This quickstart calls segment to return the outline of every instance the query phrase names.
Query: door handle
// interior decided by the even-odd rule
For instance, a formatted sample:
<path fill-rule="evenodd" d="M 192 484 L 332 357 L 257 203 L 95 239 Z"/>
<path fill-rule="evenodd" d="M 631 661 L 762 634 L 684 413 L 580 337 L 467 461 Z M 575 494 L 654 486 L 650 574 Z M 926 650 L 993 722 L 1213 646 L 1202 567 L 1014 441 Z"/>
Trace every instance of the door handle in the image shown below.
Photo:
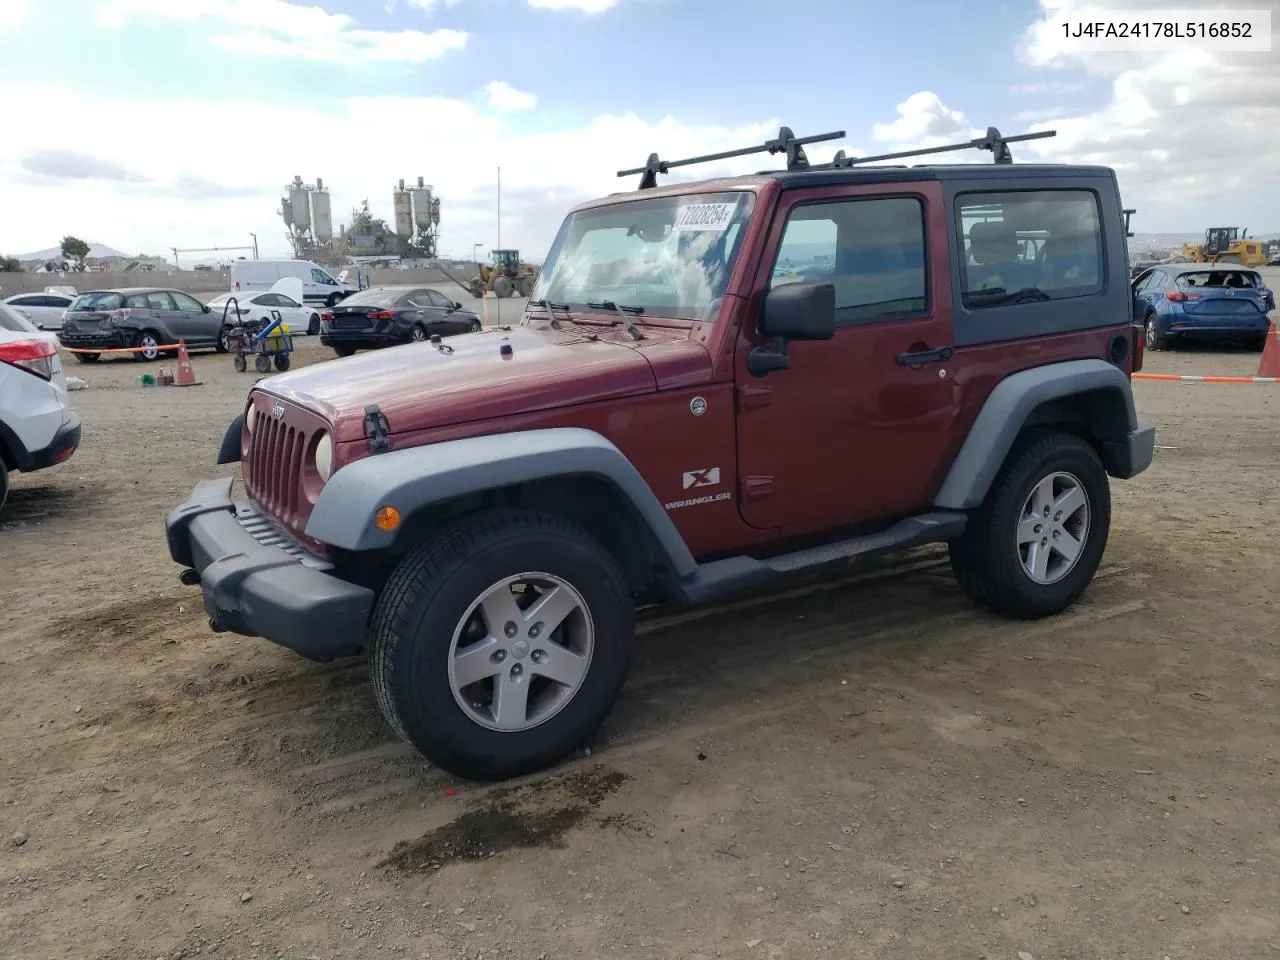
<path fill-rule="evenodd" d="M 909 351 L 899 353 L 896 358 L 898 364 L 908 366 L 916 366 L 930 362 L 946 362 L 953 356 L 953 348 L 944 346 L 929 350 Z"/>

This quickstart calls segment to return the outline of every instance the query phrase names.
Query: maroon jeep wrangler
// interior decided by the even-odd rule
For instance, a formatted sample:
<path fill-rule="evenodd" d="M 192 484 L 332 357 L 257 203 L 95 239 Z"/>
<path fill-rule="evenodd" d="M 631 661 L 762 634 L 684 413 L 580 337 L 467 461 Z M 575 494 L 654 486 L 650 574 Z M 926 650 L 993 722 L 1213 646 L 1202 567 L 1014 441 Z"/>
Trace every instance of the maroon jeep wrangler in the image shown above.
<path fill-rule="evenodd" d="M 1064 610 L 1091 582 L 1109 536 L 1110 478 L 1132 478 L 1151 464 L 1155 431 L 1137 419 L 1129 378 L 1143 358 L 1128 282 L 1127 219 L 1112 170 L 1093 166 L 1012 164 L 1007 143 L 997 132 L 959 147 L 991 149 L 994 164 L 866 167 L 866 157 L 810 164 L 803 146 L 844 134 L 796 139 L 787 128 L 755 151 L 786 154 L 786 170 L 658 187 L 657 175 L 686 162 L 649 158 L 638 189 L 577 206 L 561 225 L 520 324 L 328 362 L 260 381 L 227 434 L 218 463 L 240 462 L 244 495 L 233 496 L 234 477 L 202 482 L 166 519 L 168 548 L 187 585 L 200 585 L 212 629 L 263 637 L 317 661 L 368 654 L 375 694 L 390 724 L 432 763 L 470 778 L 504 778 L 553 764 L 582 744 L 605 719 L 627 676 L 636 607 L 657 603 L 700 604 L 770 588 L 784 575 L 869 554 L 945 540 L 959 585 L 974 601 L 1011 618 L 1038 618 Z"/>

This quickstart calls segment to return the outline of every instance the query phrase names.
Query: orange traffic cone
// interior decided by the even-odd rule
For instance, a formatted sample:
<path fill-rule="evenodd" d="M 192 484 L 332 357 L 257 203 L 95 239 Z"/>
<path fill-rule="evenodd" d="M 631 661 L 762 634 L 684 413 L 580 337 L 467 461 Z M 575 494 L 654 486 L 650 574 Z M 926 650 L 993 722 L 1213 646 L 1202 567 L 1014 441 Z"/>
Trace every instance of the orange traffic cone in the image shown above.
<path fill-rule="evenodd" d="M 1273 320 L 1266 337 L 1266 341 L 1256 377 L 1280 378 L 1280 334 Z"/>
<path fill-rule="evenodd" d="M 178 374 L 174 385 L 181 386 L 199 385 L 200 381 L 196 380 L 193 366 L 183 340 L 179 340 Z"/>

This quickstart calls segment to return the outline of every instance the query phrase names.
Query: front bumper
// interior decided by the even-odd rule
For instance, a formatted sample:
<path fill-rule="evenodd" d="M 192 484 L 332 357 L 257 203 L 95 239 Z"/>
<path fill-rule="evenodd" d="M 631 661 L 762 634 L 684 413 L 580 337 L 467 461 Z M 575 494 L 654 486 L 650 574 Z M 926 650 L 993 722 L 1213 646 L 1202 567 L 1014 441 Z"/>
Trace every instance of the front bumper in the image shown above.
<path fill-rule="evenodd" d="M 250 501 L 231 499 L 232 478 L 198 482 L 189 500 L 169 513 L 164 524 L 170 555 L 175 562 L 198 571 L 206 612 L 215 626 L 241 635 L 263 637 L 312 660 L 323 661 L 358 655 L 363 651 L 366 629 L 374 601 L 374 591 L 346 582 L 328 572 L 332 567 L 280 534 Z"/>

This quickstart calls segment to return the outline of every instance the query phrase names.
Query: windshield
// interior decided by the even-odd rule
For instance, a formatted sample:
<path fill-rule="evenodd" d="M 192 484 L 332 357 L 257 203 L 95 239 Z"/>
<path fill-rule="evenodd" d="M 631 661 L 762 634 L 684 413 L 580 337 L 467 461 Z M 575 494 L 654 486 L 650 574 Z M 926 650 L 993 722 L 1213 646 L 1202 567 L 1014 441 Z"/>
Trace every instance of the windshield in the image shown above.
<path fill-rule="evenodd" d="M 1181 274 L 1177 279 L 1177 284 L 1182 287 L 1221 287 L 1237 289 L 1255 289 L 1261 285 L 1258 281 L 1258 275 L 1249 271 L 1235 270 L 1216 270 Z"/>
<path fill-rule="evenodd" d="M 70 308 L 73 311 L 114 310 L 124 307 L 124 298 L 121 294 L 109 291 L 100 291 L 83 294 L 76 299 Z"/>
<path fill-rule="evenodd" d="M 714 319 L 731 274 L 754 204 L 754 193 L 728 192 L 647 199 L 580 211 L 568 216 L 549 252 L 530 299 L 579 306 L 610 301 L 626 308 L 640 308 L 645 315 L 705 321 Z"/>

